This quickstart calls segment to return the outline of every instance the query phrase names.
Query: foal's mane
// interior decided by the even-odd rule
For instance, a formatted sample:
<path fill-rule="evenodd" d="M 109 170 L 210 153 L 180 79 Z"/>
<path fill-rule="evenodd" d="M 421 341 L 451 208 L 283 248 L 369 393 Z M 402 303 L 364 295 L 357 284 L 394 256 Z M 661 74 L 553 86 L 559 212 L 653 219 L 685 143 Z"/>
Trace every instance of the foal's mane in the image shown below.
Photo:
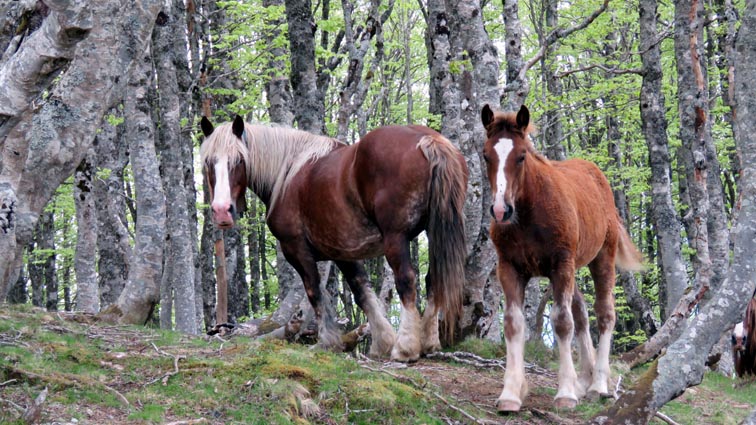
<path fill-rule="evenodd" d="M 244 143 L 239 143 L 239 139 L 232 133 L 232 123 L 226 122 L 216 127 L 210 137 L 202 144 L 200 153 L 203 164 L 209 159 L 227 156 L 230 168 L 241 162 L 245 163 L 248 180 L 248 184 L 259 196 L 270 196 L 269 212 L 277 199 L 286 191 L 291 180 L 304 165 L 311 161 L 317 160 L 343 144 L 335 139 L 281 126 L 245 123 L 243 138 Z"/>

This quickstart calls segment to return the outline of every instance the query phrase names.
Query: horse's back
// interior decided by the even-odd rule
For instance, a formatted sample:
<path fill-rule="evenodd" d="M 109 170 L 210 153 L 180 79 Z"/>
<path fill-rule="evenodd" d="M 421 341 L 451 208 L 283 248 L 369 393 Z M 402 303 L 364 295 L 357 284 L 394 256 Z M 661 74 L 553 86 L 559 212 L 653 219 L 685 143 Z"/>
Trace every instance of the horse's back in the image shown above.
<path fill-rule="evenodd" d="M 380 208 L 385 208 L 385 204 L 390 203 L 399 207 L 403 211 L 394 211 L 395 214 L 404 214 L 396 217 L 397 221 L 416 221 L 407 216 L 412 211 L 419 211 L 428 201 L 427 189 L 431 178 L 427 160 L 418 145 L 423 138 L 427 136 L 437 140 L 445 140 L 440 134 L 429 128 L 421 126 L 386 126 L 374 130 L 365 135 L 356 146 L 354 161 L 349 171 L 363 204 L 370 214 L 381 214 Z"/>
<path fill-rule="evenodd" d="M 563 194 L 571 197 L 577 222 L 575 228 L 579 236 L 580 243 L 578 247 L 576 262 L 582 266 L 593 260 L 600 250 L 608 245 L 615 248 L 618 242 L 619 234 L 618 217 L 611 187 L 603 172 L 592 162 L 581 159 L 571 159 L 552 163 L 561 176 L 560 181 Z"/>

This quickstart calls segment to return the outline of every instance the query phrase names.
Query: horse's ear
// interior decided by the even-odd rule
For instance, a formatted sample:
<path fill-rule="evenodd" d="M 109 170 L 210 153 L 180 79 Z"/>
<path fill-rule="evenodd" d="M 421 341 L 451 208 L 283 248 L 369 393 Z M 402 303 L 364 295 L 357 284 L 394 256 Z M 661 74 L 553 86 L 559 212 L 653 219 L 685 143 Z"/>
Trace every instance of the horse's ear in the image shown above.
<path fill-rule="evenodd" d="M 232 131 L 234 135 L 241 139 L 243 134 L 245 125 L 243 120 L 242 117 L 237 114 L 232 124 Z"/>
<path fill-rule="evenodd" d="M 524 105 L 522 105 L 516 116 L 516 122 L 519 128 L 523 130 L 527 128 L 529 123 L 530 115 L 528 108 Z"/>
<path fill-rule="evenodd" d="M 214 129 L 213 125 L 210 121 L 206 116 L 203 116 L 200 122 L 200 126 L 202 131 L 205 136 L 206 137 L 210 136 L 213 133 Z"/>
<path fill-rule="evenodd" d="M 484 127 L 487 127 L 493 120 L 494 113 L 487 103 L 485 104 L 481 111 L 481 120 Z"/>

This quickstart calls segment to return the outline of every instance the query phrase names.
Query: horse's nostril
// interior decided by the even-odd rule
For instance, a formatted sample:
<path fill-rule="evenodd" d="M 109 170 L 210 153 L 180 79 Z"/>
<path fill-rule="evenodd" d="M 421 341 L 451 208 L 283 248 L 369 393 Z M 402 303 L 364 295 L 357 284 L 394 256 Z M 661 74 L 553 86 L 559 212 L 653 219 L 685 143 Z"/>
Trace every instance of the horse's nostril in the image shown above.
<path fill-rule="evenodd" d="M 490 207 L 490 212 L 491 216 L 495 218 L 494 207 L 492 204 Z"/>

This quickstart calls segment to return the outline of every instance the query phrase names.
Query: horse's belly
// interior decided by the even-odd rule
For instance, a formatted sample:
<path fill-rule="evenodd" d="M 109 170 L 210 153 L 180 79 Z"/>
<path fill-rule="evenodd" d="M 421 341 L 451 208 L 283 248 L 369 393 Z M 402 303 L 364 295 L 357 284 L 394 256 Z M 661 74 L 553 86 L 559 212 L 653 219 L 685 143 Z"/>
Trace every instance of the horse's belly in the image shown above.
<path fill-rule="evenodd" d="M 377 256 L 383 254 L 383 240 L 381 234 L 376 229 L 375 231 L 337 232 L 315 238 L 311 234 L 311 241 L 324 259 L 333 260 L 360 260 Z"/>

